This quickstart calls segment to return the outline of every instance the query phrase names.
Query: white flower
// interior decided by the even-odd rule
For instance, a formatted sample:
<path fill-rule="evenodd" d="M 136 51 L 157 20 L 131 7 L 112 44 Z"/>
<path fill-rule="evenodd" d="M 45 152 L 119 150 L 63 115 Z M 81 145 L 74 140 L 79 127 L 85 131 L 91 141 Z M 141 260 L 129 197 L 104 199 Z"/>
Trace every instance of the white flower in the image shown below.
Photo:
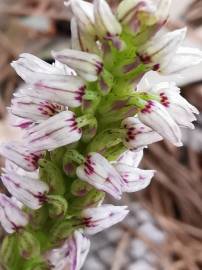
<path fill-rule="evenodd" d="M 116 163 L 114 166 L 121 176 L 123 180 L 122 191 L 125 192 L 136 192 L 141 190 L 145 188 L 150 184 L 151 180 L 154 175 L 154 171 L 152 170 L 143 170 L 126 164 L 120 163 Z"/>
<path fill-rule="evenodd" d="M 147 101 L 145 106 L 138 114 L 139 120 L 147 126 L 154 130 L 158 133 L 163 137 L 168 140 L 172 143 L 177 146 L 181 146 L 182 145 L 181 140 L 182 135 L 179 127 L 177 124 L 167 111 L 165 107 L 161 104 L 158 102 L 154 100 L 149 100 L 151 101 Z"/>
<path fill-rule="evenodd" d="M 78 50 L 97 54 L 101 53 L 100 52 L 97 45 L 95 37 L 89 34 L 85 33 L 84 32 L 79 25 L 76 18 L 74 16 L 71 20 L 71 46 L 73 50 Z"/>
<path fill-rule="evenodd" d="M 121 25 L 120 24 L 114 15 L 110 7 L 106 1 L 104 0 L 95 0 L 94 3 L 94 7 L 95 23 L 98 36 L 105 38 L 108 38 L 119 35 L 121 33 L 122 29 Z"/>
<path fill-rule="evenodd" d="M 159 141 L 163 139 L 159 134 L 149 127 L 140 122 L 139 119 L 135 117 L 127 117 L 122 123 L 123 128 L 126 130 L 126 135 L 124 140 L 124 144 L 127 148 L 132 149 L 136 149 L 144 147 L 148 145 Z"/>
<path fill-rule="evenodd" d="M 200 64 L 202 61 L 202 51 L 196 48 L 186 47 L 179 47 L 176 52 L 176 53 L 172 58 L 171 56 L 171 60 L 167 66 L 166 66 L 162 69 L 162 73 L 166 74 L 170 74 L 179 73 L 185 70 L 191 68 L 189 67 L 194 66 Z"/>
<path fill-rule="evenodd" d="M 158 73 L 150 71 L 149 74 L 145 75 L 142 80 L 139 84 L 138 87 L 138 91 L 141 91 L 140 88 L 145 89 L 143 90 L 158 95 L 160 102 L 166 109 L 175 121 L 180 127 L 191 128 L 192 130 L 195 126 L 191 123 L 196 120 L 196 118 L 194 114 L 199 114 L 199 111 L 193 106 L 184 98 L 180 95 L 180 90 L 176 85 L 174 82 L 167 82 L 163 81 L 162 77 L 158 75 Z M 149 82 L 148 77 L 149 76 L 156 80 L 153 83 Z"/>
<path fill-rule="evenodd" d="M 38 122 L 42 120 L 46 119 L 62 111 L 68 110 L 67 109 L 67 107 L 57 103 L 52 103 L 48 101 L 46 101 L 42 99 L 37 98 L 28 96 L 18 92 L 12 100 L 12 104 L 10 108 L 10 112 L 14 115 L 18 116 L 19 117 L 29 119 Z"/>
<path fill-rule="evenodd" d="M 75 73 L 73 70 L 68 67 L 63 65 L 56 62 L 52 64 L 52 65 L 31 54 L 27 53 L 24 53 L 19 55 L 19 59 L 16 61 L 12 61 L 11 65 L 15 70 L 18 75 L 25 81 L 28 82 L 32 81 L 33 77 L 38 74 L 43 75 L 43 74 L 62 75 L 74 75 Z"/>
<path fill-rule="evenodd" d="M 80 179 L 85 181 L 94 186 L 98 189 L 106 192 L 113 196 L 114 198 L 119 199 L 121 198 L 121 182 L 122 180 L 120 176 L 109 162 L 104 157 L 97 153 L 90 153 L 86 158 L 85 163 L 77 168 L 77 175 Z"/>
<path fill-rule="evenodd" d="M 28 216 L 24 213 L 22 211 L 12 200 L 12 199 L 3 194 L 0 194 L 0 222 L 3 227 L 7 233 L 14 233 L 14 232 L 19 230 L 24 227 L 28 224 Z"/>
<path fill-rule="evenodd" d="M 70 111 L 64 111 L 44 121 L 39 124 L 32 127 L 28 130 L 24 138 L 26 144 L 29 149 L 34 152 L 46 150 L 50 151 L 62 146 L 76 142 L 80 140 L 81 136 L 81 129 L 77 125 L 76 119 L 74 113 Z"/>
<path fill-rule="evenodd" d="M 84 220 L 84 224 L 85 228 L 84 229 L 86 234 L 92 235 L 110 227 L 115 224 L 122 221 L 126 216 L 129 212 L 127 209 L 127 206 L 116 206 L 108 204 L 105 204 L 101 206 L 96 208 L 88 208 L 83 210 L 82 212 L 82 216 Z"/>
<path fill-rule="evenodd" d="M 93 4 L 90 3 L 85 1 L 79 0 L 71 0 L 69 1 L 71 5 L 72 11 L 77 20 L 78 20 L 79 26 L 84 32 L 85 33 L 87 32 L 88 34 L 95 35 L 96 33 L 96 29 L 94 23 L 95 20 L 94 19 Z"/>
<path fill-rule="evenodd" d="M 66 49 L 64 50 L 59 52 L 53 51 L 55 52 L 52 52 L 54 58 L 62 63 L 67 65 L 76 70 L 77 73 L 86 80 L 89 81 L 96 81 L 99 75 L 103 69 L 103 64 L 102 60 L 98 55 L 90 53 L 78 51 L 76 50 Z"/>
<path fill-rule="evenodd" d="M 39 209 L 46 200 L 46 194 L 49 190 L 49 188 L 47 184 L 46 183 L 34 178 L 29 177 L 25 174 L 24 176 L 19 174 L 14 171 L 8 170 L 4 170 L 4 173 L 3 173 L 1 178 L 3 183 L 10 193 L 18 200 L 24 204 L 28 207 L 32 209 Z"/>
<path fill-rule="evenodd" d="M 202 60 L 202 52 L 199 50 L 194 48 L 180 47 L 185 38 L 187 29 L 183 28 L 162 35 L 158 34 L 149 41 L 139 49 L 139 56 L 143 63 L 150 66 L 154 70 L 161 72 L 163 74 L 167 74 L 178 73 L 191 66 L 199 64 Z"/>
<path fill-rule="evenodd" d="M 24 143 L 14 142 L 8 142 L 10 143 L 5 143 L 1 145 L 0 146 L 0 154 L 17 165 L 25 170 L 30 171 L 35 171 L 38 167 L 38 161 L 41 156 L 41 153 L 32 153 L 22 144 Z"/>
<path fill-rule="evenodd" d="M 90 246 L 90 242 L 88 238 L 87 239 L 81 231 L 75 231 L 73 235 L 69 237 L 61 247 L 52 250 L 48 252 L 47 253 L 45 257 L 50 267 L 50 269 L 55 270 L 80 270 L 82 267 L 89 251 Z"/>

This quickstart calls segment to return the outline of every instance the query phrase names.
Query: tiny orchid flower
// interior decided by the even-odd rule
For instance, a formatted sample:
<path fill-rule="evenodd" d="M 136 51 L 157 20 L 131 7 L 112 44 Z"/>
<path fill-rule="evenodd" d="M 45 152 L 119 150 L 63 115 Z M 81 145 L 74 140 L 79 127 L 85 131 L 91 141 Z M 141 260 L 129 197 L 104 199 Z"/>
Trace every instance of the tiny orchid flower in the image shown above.
<path fill-rule="evenodd" d="M 151 101 L 147 101 L 144 108 L 139 111 L 138 116 L 140 120 L 140 121 L 157 132 L 158 133 L 163 137 L 168 140 L 172 143 L 177 146 L 181 146 L 182 144 L 181 139 L 182 135 L 179 127 L 177 124 L 169 114 L 163 105 L 158 102 L 154 100 L 149 100 Z"/>
<path fill-rule="evenodd" d="M 128 150 L 126 151 L 117 158 L 116 162 L 120 164 L 124 164 L 135 167 L 139 167 L 138 166 L 140 163 L 143 157 L 143 151 L 142 149 L 140 150 L 132 151 Z"/>
<path fill-rule="evenodd" d="M 24 204 L 28 207 L 32 209 L 39 209 L 46 200 L 46 194 L 49 190 L 49 189 L 48 185 L 44 182 L 41 181 L 34 178 L 29 177 L 26 175 L 24 176 L 17 173 L 13 171 L 8 171 L 8 170 L 3 173 L 1 178 L 3 183 L 10 193 L 11 194 L 18 200 Z"/>
<path fill-rule="evenodd" d="M 74 113 L 70 111 L 64 111 L 44 121 L 39 124 L 32 127 L 28 130 L 25 136 L 25 141 L 27 145 L 32 151 L 36 152 L 46 150 L 53 150 L 59 147 L 79 141 L 81 137 L 81 130 L 78 126 Z"/>
<path fill-rule="evenodd" d="M 162 70 L 162 73 L 167 74 L 172 74 L 179 73 L 185 70 L 191 68 L 189 67 L 194 66 L 200 64 L 202 61 L 202 51 L 196 48 L 186 47 L 179 47 L 176 52 L 176 54 L 172 57 L 171 58 L 171 62 L 170 60 L 169 65 L 165 66 Z"/>
<path fill-rule="evenodd" d="M 16 142 L 12 142 L 8 143 L 5 143 L 0 146 L 0 154 L 17 165 L 25 170 L 30 171 L 35 171 L 38 167 L 38 161 L 41 156 L 41 153 L 32 153 L 24 146 L 20 143 Z"/>
<path fill-rule="evenodd" d="M 129 210 L 127 210 L 127 206 L 116 206 L 108 204 L 103 204 L 102 206 L 95 208 L 88 208 L 83 210 L 82 213 L 83 220 L 84 224 L 84 230 L 86 234 L 92 235 L 97 233 L 105 229 L 110 227 L 115 224 L 121 222 L 126 216 L 129 212 Z"/>
<path fill-rule="evenodd" d="M 126 136 L 124 140 L 124 144 L 127 148 L 132 149 L 136 149 L 144 147 L 148 145 L 159 141 L 163 139 L 159 134 L 149 127 L 143 124 L 138 118 L 134 117 L 128 117 L 130 118 L 126 118 L 122 123 L 122 125 L 126 131 Z"/>
<path fill-rule="evenodd" d="M 150 71 L 150 74 L 146 74 L 141 81 L 138 86 L 138 91 L 141 91 L 140 88 L 145 89 L 143 90 L 158 95 L 161 104 L 165 107 L 168 112 L 179 126 L 182 127 L 193 129 L 194 127 L 195 126 L 191 123 L 196 120 L 196 118 L 194 114 L 199 114 L 199 111 L 184 98 L 180 95 L 180 90 L 176 85 L 174 82 L 167 82 L 161 81 L 162 77 L 155 72 Z M 155 78 L 157 82 L 150 83 L 148 79 L 148 75 L 149 77 L 151 73 L 152 78 Z"/>
<path fill-rule="evenodd" d="M 102 60 L 98 55 L 90 53 L 78 51 L 76 50 L 66 49 L 64 50 L 59 52 L 55 52 L 55 51 L 52 53 L 54 58 L 62 63 L 67 65 L 76 70 L 77 73 L 83 78 L 88 81 L 96 81 L 99 75 L 103 69 L 103 64 Z"/>
<path fill-rule="evenodd" d="M 24 94 L 18 93 L 12 100 L 12 104 L 10 108 L 10 112 L 14 115 L 19 117 L 29 119 L 38 122 L 42 120 L 46 119 L 60 112 L 67 110 L 67 109 L 68 108 L 63 105 L 57 103 L 53 103 L 38 98 L 22 95 Z"/>
<path fill-rule="evenodd" d="M 163 35 L 163 36 L 158 34 L 140 48 L 139 53 L 140 60 L 147 65 L 151 66 L 154 70 L 158 71 L 163 74 L 169 74 L 178 73 L 191 66 L 199 64 L 202 60 L 202 52 L 198 49 L 189 48 L 185 47 L 180 47 L 185 38 L 186 34 L 186 28 L 182 28 L 168 33 Z"/>
<path fill-rule="evenodd" d="M 16 97 L 22 96 L 23 94 L 27 96 L 43 99 L 52 103 L 57 103 L 65 105 L 72 107 L 76 107 L 80 106 L 84 95 L 86 86 L 83 80 L 79 77 L 74 75 L 63 74 L 61 73 L 65 73 L 60 69 L 50 65 L 49 69 L 44 71 L 42 72 L 41 68 L 35 68 L 35 62 L 30 61 L 30 57 L 22 57 L 22 54 L 20 59 L 12 63 L 13 67 L 16 71 L 28 85 L 26 85 L 20 89 L 19 93 L 15 94 Z M 56 69 L 58 73 L 48 72 L 50 68 L 55 70 Z M 37 61 L 42 61 L 44 65 L 48 64 L 37 58 Z M 35 56 L 31 56 L 31 59 Z"/>
<path fill-rule="evenodd" d="M 102 190 L 108 193 L 112 196 L 117 199 L 121 199 L 121 182 L 122 180 L 120 176 L 109 162 L 102 156 L 98 153 L 90 153 L 86 158 L 85 163 L 77 168 L 77 175 L 81 180 L 85 181 L 94 186 L 100 190 Z"/>
<path fill-rule="evenodd" d="M 79 270 L 81 269 L 83 265 L 90 248 L 90 243 L 89 238 L 85 237 L 83 233 L 79 231 L 75 231 L 73 235 L 69 237 L 61 247 L 52 250 L 47 253 L 45 257 L 52 270 L 66 270 L 64 269 L 73 270 Z"/>
<path fill-rule="evenodd" d="M 3 194 L 0 194 L 0 223 L 7 233 L 11 234 L 19 230 L 24 227 L 28 224 L 28 216 L 24 213 L 22 211 L 13 201 L 12 199 Z"/>
<path fill-rule="evenodd" d="M 79 25 L 76 18 L 74 16 L 71 20 L 71 34 L 72 32 L 71 39 L 71 46 L 73 50 L 78 50 L 92 53 L 99 54 L 99 50 L 97 45 L 96 42 L 95 37 L 92 36 L 92 35 L 84 33 L 84 32 Z"/>
<path fill-rule="evenodd" d="M 77 20 L 78 20 L 79 26 L 84 32 L 85 34 L 86 32 L 91 35 L 95 35 L 96 33 L 96 31 L 94 21 L 95 23 L 93 8 L 93 4 L 90 3 L 82 0 L 70 0 L 72 11 Z"/>
<path fill-rule="evenodd" d="M 151 180 L 154 175 L 154 171 L 152 170 L 144 170 L 136 168 L 132 166 L 127 165 L 122 163 L 116 163 L 114 166 L 121 176 L 123 180 L 122 191 L 125 192 L 136 192 L 141 190 L 145 188 L 150 184 Z"/>
<path fill-rule="evenodd" d="M 63 65 L 56 62 L 52 64 L 52 65 L 31 54 L 27 53 L 24 53 L 19 55 L 19 59 L 16 61 L 12 61 L 11 65 L 22 79 L 27 82 L 32 81 L 32 77 L 36 76 L 36 74 L 41 74 L 64 75 L 74 75 L 75 73 L 73 70 L 68 67 Z M 30 76 L 33 75 L 34 73 L 34 76 Z"/>
<path fill-rule="evenodd" d="M 102 38 L 106 38 L 106 39 L 111 37 L 116 36 L 120 34 L 122 30 L 122 28 L 120 24 L 112 12 L 111 8 L 109 6 L 105 0 L 95 0 L 94 3 L 94 8 L 95 22 L 96 28 L 98 31 L 98 35 L 102 37 Z"/>

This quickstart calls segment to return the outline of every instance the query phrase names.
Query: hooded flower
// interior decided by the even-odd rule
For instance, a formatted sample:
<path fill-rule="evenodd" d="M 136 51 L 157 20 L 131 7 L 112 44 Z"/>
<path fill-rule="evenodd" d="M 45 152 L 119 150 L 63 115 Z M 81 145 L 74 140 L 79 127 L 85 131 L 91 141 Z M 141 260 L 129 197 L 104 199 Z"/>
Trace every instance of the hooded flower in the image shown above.
<path fill-rule="evenodd" d="M 44 100 L 44 102 L 57 103 L 65 105 L 72 107 L 77 107 L 81 105 L 82 100 L 85 93 L 85 84 L 83 80 L 77 76 L 76 76 L 74 71 L 66 71 L 67 66 L 62 69 L 60 65 L 65 66 L 60 63 L 56 62 L 55 66 L 48 64 L 40 59 L 34 56 L 27 54 L 22 54 L 18 60 L 13 62 L 12 66 L 16 71 L 28 85 L 26 85 L 20 89 L 19 93 L 15 94 L 16 98 L 24 96 L 28 96 Z"/>
<path fill-rule="evenodd" d="M 24 213 L 23 213 L 21 209 L 17 206 L 16 205 L 12 199 L 3 194 L 0 194 L 0 223 L 7 233 L 13 233 L 24 227 L 28 224 L 28 216 Z"/>
<path fill-rule="evenodd" d="M 110 38 L 114 36 L 116 36 L 120 34 L 122 30 L 122 28 L 120 24 L 116 18 L 107 2 L 104 0 L 95 0 L 94 3 L 94 7 L 95 23 L 97 32 L 100 37 L 106 38 Z"/>
<path fill-rule="evenodd" d="M 75 75 L 75 72 L 71 69 L 69 67 L 65 66 L 60 63 L 56 62 L 52 64 L 52 65 L 31 54 L 27 53 L 24 53 L 19 55 L 19 59 L 15 61 L 12 62 L 11 65 L 15 70 L 16 72 L 24 81 L 29 82 L 34 78 L 34 74 L 37 75 L 49 74 L 56 75 Z"/>
<path fill-rule="evenodd" d="M 84 235 L 81 231 L 75 231 L 73 235 L 68 238 L 63 245 L 59 248 L 54 249 L 48 252 L 45 257 L 52 270 L 80 270 L 82 267 L 89 251 L 90 245 L 90 241 Z"/>
<path fill-rule="evenodd" d="M 41 156 L 41 153 L 31 153 L 22 143 L 16 142 L 8 142 L 10 143 L 5 143 L 0 146 L 0 154 L 17 165 L 25 170 L 30 171 L 35 171 L 38 167 L 38 161 Z"/>
<path fill-rule="evenodd" d="M 76 50 L 66 49 L 64 50 L 59 52 L 53 51 L 55 52 L 52 52 L 54 58 L 60 62 L 67 65 L 76 70 L 77 73 L 83 78 L 88 81 L 96 81 L 99 75 L 103 69 L 103 64 L 102 60 L 98 55 L 90 53 L 78 51 Z"/>
<path fill-rule="evenodd" d="M 74 113 L 70 111 L 64 111 L 46 120 L 35 126 L 30 128 L 27 132 L 25 136 L 25 141 L 27 146 L 34 152 L 46 150 L 53 150 L 61 146 L 67 145 L 80 140 L 81 136 L 81 129 L 77 126 L 77 122 Z"/>
<path fill-rule="evenodd" d="M 124 144 L 127 148 L 132 149 L 136 149 L 144 147 L 150 144 L 154 143 L 163 139 L 159 134 L 149 127 L 143 124 L 138 118 L 134 117 L 128 117 L 130 118 L 126 118 L 122 123 L 122 125 L 126 131 L 126 135 L 124 140 Z"/>
<path fill-rule="evenodd" d="M 180 95 L 180 90 L 176 85 L 174 82 L 168 82 L 162 81 L 162 77 L 157 74 L 159 73 L 153 72 L 151 70 L 150 74 L 144 76 L 142 80 L 139 84 L 137 91 L 142 91 L 139 89 L 144 89 L 144 91 L 158 95 L 160 102 L 168 112 L 175 121 L 180 127 L 191 128 L 192 130 L 195 126 L 191 123 L 196 120 L 196 118 L 194 114 L 199 114 L 198 110 L 193 106 L 184 98 Z M 156 80 L 153 83 L 149 82 L 148 76 L 152 76 L 152 78 Z"/>
<path fill-rule="evenodd" d="M 14 115 L 19 117 L 22 118 L 33 120 L 33 122 L 38 122 L 42 120 L 46 119 L 62 111 L 68 110 L 66 109 L 68 108 L 60 104 L 54 103 L 37 98 L 28 96 L 18 92 L 12 100 L 12 104 L 10 108 L 10 112 Z"/>
<path fill-rule="evenodd" d="M 86 158 L 85 163 L 78 167 L 77 170 L 77 176 L 82 180 L 87 182 L 92 185 L 96 187 L 97 189 L 102 190 L 108 193 L 112 196 L 117 199 L 121 199 L 121 183 L 122 179 L 113 167 L 108 161 L 107 159 L 106 159 L 98 153 L 90 153 Z"/>
<path fill-rule="evenodd" d="M 83 222 L 85 227 L 84 228 L 85 233 L 92 235 L 110 227 L 115 224 L 122 221 L 126 216 L 129 212 L 127 209 L 127 206 L 116 206 L 108 204 L 105 204 L 101 206 L 96 208 L 88 208 L 83 210 L 82 212 Z"/>
<path fill-rule="evenodd" d="M 85 32 L 83 33 L 87 33 L 91 35 L 95 35 L 96 33 L 96 29 L 94 23 L 95 22 L 93 8 L 93 4 L 90 3 L 82 0 L 70 0 L 69 2 L 71 5 L 72 11 L 74 15 L 78 21 L 79 27 Z"/>
<path fill-rule="evenodd" d="M 123 192 L 127 192 L 131 193 L 132 192 L 136 192 L 141 190 L 145 188 L 150 184 L 151 180 L 154 175 L 154 171 L 152 170 L 144 170 L 125 164 L 121 163 L 117 163 L 114 165 L 116 169 L 121 176 L 123 181 L 122 190 Z"/>
<path fill-rule="evenodd" d="M 202 61 L 202 53 L 200 50 L 186 47 L 181 47 L 186 35 L 186 28 L 182 28 L 162 35 L 158 34 L 140 48 L 138 54 L 142 62 L 149 66 L 154 70 L 161 72 L 163 74 L 167 74 L 178 73 L 191 66 L 198 64 Z"/>
<path fill-rule="evenodd" d="M 46 183 L 36 179 L 30 177 L 25 174 L 24 176 L 17 173 L 13 171 L 7 170 L 2 174 L 1 178 L 4 185 L 13 196 L 28 207 L 32 209 L 39 209 L 41 206 L 46 200 L 46 194 L 49 190 L 49 188 L 47 184 Z"/>
<path fill-rule="evenodd" d="M 151 100 L 147 101 L 144 108 L 139 111 L 138 116 L 141 122 L 155 131 L 163 137 L 172 143 L 177 146 L 181 146 L 182 145 L 181 140 L 182 135 L 179 127 L 172 117 L 169 114 L 163 105 L 158 102 L 154 100 Z"/>

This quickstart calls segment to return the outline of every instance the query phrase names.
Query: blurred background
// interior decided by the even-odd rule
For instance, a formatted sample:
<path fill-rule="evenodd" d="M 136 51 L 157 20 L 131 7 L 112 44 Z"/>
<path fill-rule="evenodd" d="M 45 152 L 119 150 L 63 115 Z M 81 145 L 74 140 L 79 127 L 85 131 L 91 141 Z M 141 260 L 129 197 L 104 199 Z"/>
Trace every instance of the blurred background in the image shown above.
<path fill-rule="evenodd" d="M 202 269 L 202 115 L 199 115 L 195 131 L 184 131 L 184 147 L 177 149 L 165 142 L 152 145 L 145 153 L 141 166 L 145 168 L 157 169 L 156 177 L 148 189 L 125 198 L 123 203 L 129 204 L 131 212 L 123 223 L 93 237 L 91 252 L 83 270 L 198 270 Z M 0 143 L 12 139 L 17 139 L 20 135 L 17 130 L 9 127 L 6 109 L 15 90 L 21 82 L 10 66 L 10 62 L 18 57 L 21 52 L 33 53 L 47 61 L 51 61 L 50 50 L 64 48 L 69 46 L 70 31 L 69 20 L 72 12 L 63 6 L 63 0 L 0 0 Z M 188 25 L 188 37 L 186 43 L 190 46 L 202 48 L 202 0 L 174 0 L 170 19 L 167 25 L 167 31 Z M 183 95 L 202 112 L 202 64 L 187 71 L 177 82 L 181 86 Z M 111 5 L 116 5 L 119 0 L 111 0 Z M 4 159 L 0 159 L 1 167 Z"/>

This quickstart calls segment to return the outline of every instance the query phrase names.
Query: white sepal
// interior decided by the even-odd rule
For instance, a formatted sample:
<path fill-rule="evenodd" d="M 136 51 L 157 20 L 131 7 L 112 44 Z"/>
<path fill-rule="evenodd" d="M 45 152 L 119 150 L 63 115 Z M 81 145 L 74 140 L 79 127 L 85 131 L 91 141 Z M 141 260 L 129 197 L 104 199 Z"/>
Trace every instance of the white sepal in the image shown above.
<path fill-rule="evenodd" d="M 150 184 L 151 180 L 154 175 L 154 171 L 152 170 L 144 170 L 136 168 L 132 166 L 127 165 L 122 163 L 118 163 L 114 165 L 116 169 L 122 177 L 123 181 L 122 191 L 131 193 L 132 192 L 136 192 L 141 190 L 145 188 Z"/>
<path fill-rule="evenodd" d="M 80 231 L 77 230 L 67 239 L 61 247 L 57 248 L 54 249 L 46 253 L 45 257 L 49 265 L 52 270 L 62 270 L 66 269 L 71 270 L 80 270 L 82 267 L 84 263 L 90 248 L 90 242 L 88 238 Z"/>
<path fill-rule="evenodd" d="M 39 209 L 43 204 L 46 200 L 46 194 L 49 190 L 49 189 L 48 185 L 44 182 L 41 181 L 34 178 L 29 177 L 26 175 L 24 176 L 17 173 L 13 171 L 8 170 L 3 173 L 3 174 L 1 178 L 4 185 L 11 194 L 17 198 L 17 199 L 28 207 L 32 209 Z"/>
<path fill-rule="evenodd" d="M 70 144 L 79 141 L 81 137 L 81 129 L 77 125 L 76 119 L 74 113 L 70 111 L 64 111 L 44 121 L 39 124 L 34 126 L 27 130 L 26 134 L 24 138 L 27 146 L 30 150 L 34 152 L 46 150 L 50 151 L 62 146 Z"/>
<path fill-rule="evenodd" d="M 140 148 L 145 147 L 150 144 L 157 142 L 163 139 L 159 134 L 149 127 L 143 124 L 138 118 L 134 117 L 127 117 L 122 123 L 123 128 L 126 130 L 126 135 L 124 140 L 124 144 L 127 148 L 132 149 L 136 149 Z"/>
<path fill-rule="evenodd" d="M 0 146 L 0 154 L 17 165 L 25 170 L 30 171 L 35 171 L 38 167 L 38 161 L 41 156 L 42 153 L 31 153 L 29 149 L 27 148 L 21 143 L 13 141 L 14 142 L 5 143 L 1 145 Z"/>
<path fill-rule="evenodd" d="M 116 206 L 108 204 L 103 204 L 102 206 L 94 208 L 88 208 L 83 210 L 82 213 L 83 220 L 84 224 L 84 230 L 86 234 L 92 235 L 97 233 L 112 226 L 113 225 L 122 221 L 126 216 L 129 212 L 129 211 L 126 206 Z"/>
<path fill-rule="evenodd" d="M 65 49 L 65 50 L 59 52 L 53 51 L 55 52 L 52 52 L 54 58 L 62 63 L 67 65 L 76 70 L 77 73 L 86 80 L 89 81 L 96 81 L 98 76 L 101 72 L 103 69 L 103 64 L 102 60 L 98 55 L 90 53 L 74 50 L 69 49 Z"/>
<path fill-rule="evenodd" d="M 5 231 L 10 234 L 15 232 L 24 227 L 28 224 L 28 217 L 15 203 L 12 199 L 1 193 L 0 196 L 0 222 Z"/>
<path fill-rule="evenodd" d="M 117 199 L 121 199 L 121 182 L 122 180 L 120 176 L 110 163 L 109 163 L 107 159 L 106 159 L 98 153 L 90 153 L 86 158 L 85 163 L 78 167 L 76 172 L 78 177 L 82 180 L 87 182 L 92 185 L 96 187 L 97 189 L 102 190 L 108 193 L 112 196 Z"/>
<path fill-rule="evenodd" d="M 120 34 L 122 30 L 122 28 L 120 24 L 116 18 L 107 2 L 104 0 L 95 0 L 94 3 L 94 7 L 95 23 L 97 31 L 98 36 L 105 38 L 116 36 Z"/>

